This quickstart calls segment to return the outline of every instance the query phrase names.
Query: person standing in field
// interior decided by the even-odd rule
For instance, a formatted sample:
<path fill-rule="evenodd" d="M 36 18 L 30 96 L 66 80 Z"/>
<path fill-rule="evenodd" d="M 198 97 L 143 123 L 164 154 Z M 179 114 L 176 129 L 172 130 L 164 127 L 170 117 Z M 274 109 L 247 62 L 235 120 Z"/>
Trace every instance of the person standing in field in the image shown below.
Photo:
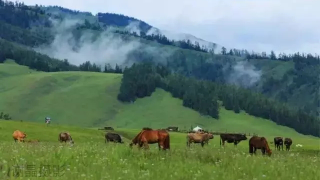
<path fill-rule="evenodd" d="M 45 119 L 45 123 L 46 123 L 48 127 L 49 123 L 50 125 L 51 119 L 50 117 L 46 117 Z"/>

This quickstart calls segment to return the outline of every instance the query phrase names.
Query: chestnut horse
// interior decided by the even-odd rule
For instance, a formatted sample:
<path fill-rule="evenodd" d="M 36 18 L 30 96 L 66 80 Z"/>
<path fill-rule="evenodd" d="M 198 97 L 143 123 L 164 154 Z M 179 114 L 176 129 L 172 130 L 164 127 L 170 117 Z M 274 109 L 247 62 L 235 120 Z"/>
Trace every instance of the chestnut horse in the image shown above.
<path fill-rule="evenodd" d="M 69 141 L 71 143 L 69 144 L 74 144 L 74 142 L 69 132 L 63 132 L 59 134 L 58 141 L 63 142 L 67 143 L 65 142 Z"/>
<path fill-rule="evenodd" d="M 136 136 L 129 145 L 131 148 L 133 144 L 134 145 L 138 144 L 139 149 L 143 146 L 147 149 L 149 149 L 149 145 L 147 144 L 153 144 L 158 143 L 159 150 L 164 149 L 162 150 L 170 149 L 170 138 L 169 133 L 165 130 L 162 129 L 154 130 L 150 128 L 145 128 L 138 134 Z"/>
<path fill-rule="evenodd" d="M 17 130 L 15 131 L 14 131 L 12 135 L 15 142 L 18 140 L 18 142 L 24 142 L 24 138 L 28 137 L 27 136 L 26 133 L 22 132 L 18 130 Z"/>
<path fill-rule="evenodd" d="M 250 138 L 249 143 L 249 153 L 251 154 L 255 153 L 256 155 L 256 151 L 257 149 L 261 149 L 261 151 L 263 155 L 267 152 L 268 155 L 271 156 L 272 152 L 265 137 L 262 137 L 254 136 Z"/>

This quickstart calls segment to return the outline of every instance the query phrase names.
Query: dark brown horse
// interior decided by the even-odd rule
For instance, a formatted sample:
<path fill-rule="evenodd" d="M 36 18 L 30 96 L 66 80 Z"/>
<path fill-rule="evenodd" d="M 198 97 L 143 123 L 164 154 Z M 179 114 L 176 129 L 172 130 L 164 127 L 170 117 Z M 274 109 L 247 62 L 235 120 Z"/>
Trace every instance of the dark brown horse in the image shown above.
<path fill-rule="evenodd" d="M 250 138 L 249 143 L 249 153 L 251 154 L 255 153 L 256 155 L 256 150 L 259 149 L 261 149 L 262 154 L 265 155 L 266 151 L 268 155 L 271 156 L 272 152 L 265 137 L 262 137 L 254 136 Z"/>
<path fill-rule="evenodd" d="M 211 133 L 207 133 L 197 132 L 195 133 L 188 133 L 187 138 L 186 136 L 187 142 L 187 146 L 190 147 L 190 144 L 193 143 L 200 143 L 203 148 L 204 144 L 208 144 L 208 141 L 211 139 L 213 139 L 213 135 Z"/>
<path fill-rule="evenodd" d="M 74 142 L 70 134 L 71 133 L 65 132 L 63 132 L 59 134 L 58 140 L 61 142 L 65 142 L 65 144 L 68 140 L 71 144 L 74 144 Z"/>
<path fill-rule="evenodd" d="M 292 146 L 292 139 L 290 138 L 285 138 L 284 143 L 286 147 L 286 151 L 289 151 L 290 149 L 291 144 Z"/>
<path fill-rule="evenodd" d="M 281 150 L 280 149 L 281 146 L 283 151 L 283 138 L 281 137 L 275 137 L 274 140 L 275 149 Z"/>
<path fill-rule="evenodd" d="M 169 134 L 166 130 L 162 130 L 158 129 L 159 130 L 154 130 L 150 128 L 142 130 L 140 133 L 139 132 L 129 145 L 131 147 L 134 145 L 138 144 L 139 149 L 143 146 L 147 149 L 149 149 L 149 145 L 147 144 L 153 144 L 158 143 L 159 150 L 164 149 L 162 150 L 170 149 L 170 138 Z"/>

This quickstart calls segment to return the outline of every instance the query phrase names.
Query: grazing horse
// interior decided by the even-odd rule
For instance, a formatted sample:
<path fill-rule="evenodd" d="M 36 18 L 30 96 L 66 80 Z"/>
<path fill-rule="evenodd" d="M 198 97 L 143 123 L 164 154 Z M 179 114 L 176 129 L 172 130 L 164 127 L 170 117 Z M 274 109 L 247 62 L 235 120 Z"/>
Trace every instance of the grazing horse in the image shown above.
<path fill-rule="evenodd" d="M 68 140 L 71 144 L 74 144 L 74 142 L 69 132 L 63 132 L 59 134 L 58 141 L 63 142 L 65 142 L 65 144 Z"/>
<path fill-rule="evenodd" d="M 120 135 L 115 133 L 107 132 L 105 135 L 105 143 L 112 141 L 112 142 L 117 143 L 124 143 L 122 140 Z"/>
<path fill-rule="evenodd" d="M 203 148 L 204 144 L 208 144 L 208 141 L 211 139 L 213 139 L 213 135 L 210 133 L 205 133 L 197 132 L 195 133 L 188 133 L 186 138 L 187 140 L 187 146 L 190 147 L 190 144 L 193 143 L 200 143 Z"/>
<path fill-rule="evenodd" d="M 241 142 L 243 140 L 247 140 L 247 138 L 245 134 L 236 134 L 226 133 L 222 133 L 224 134 L 220 134 L 220 148 L 222 143 L 223 147 L 225 144 L 225 140 L 228 143 L 234 143 L 234 146 L 238 146 L 236 145 Z"/>
<path fill-rule="evenodd" d="M 272 152 L 265 137 L 262 137 L 254 136 L 250 138 L 249 143 L 249 153 L 251 154 L 255 153 L 256 155 L 256 150 L 259 149 L 261 149 L 262 154 L 265 155 L 266 151 L 268 155 L 271 156 Z"/>
<path fill-rule="evenodd" d="M 27 136 L 26 133 L 19 131 L 21 130 L 18 130 L 14 131 L 12 135 L 15 142 L 17 142 L 18 139 L 18 142 L 24 142 L 24 140 Z"/>
<path fill-rule="evenodd" d="M 158 143 L 159 150 L 164 149 L 162 150 L 170 149 L 170 138 L 169 133 L 165 130 L 154 130 L 150 128 L 144 128 L 141 132 L 136 135 L 136 136 L 129 145 L 131 147 L 134 145 L 138 144 L 139 149 L 143 146 L 147 149 L 149 149 L 149 145 L 147 144 L 153 144 Z"/>
<path fill-rule="evenodd" d="M 283 138 L 281 137 L 275 137 L 274 140 L 275 149 L 281 150 L 280 149 L 281 146 L 283 151 Z"/>
<path fill-rule="evenodd" d="M 284 143 L 286 147 L 286 151 L 289 151 L 290 149 L 291 144 L 292 146 L 292 139 L 290 138 L 285 138 Z"/>

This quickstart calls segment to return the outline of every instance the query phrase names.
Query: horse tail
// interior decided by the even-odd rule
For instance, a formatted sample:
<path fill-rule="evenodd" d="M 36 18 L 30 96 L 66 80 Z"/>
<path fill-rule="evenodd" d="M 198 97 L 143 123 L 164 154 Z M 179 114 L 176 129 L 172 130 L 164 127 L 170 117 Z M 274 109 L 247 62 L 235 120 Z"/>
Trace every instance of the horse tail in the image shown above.
<path fill-rule="evenodd" d="M 169 133 L 168 133 L 165 139 L 165 143 L 164 141 L 165 147 L 166 149 L 170 149 L 170 137 Z"/>
<path fill-rule="evenodd" d="M 186 145 L 188 146 L 190 144 L 190 140 L 189 133 L 186 137 Z"/>
<path fill-rule="evenodd" d="M 220 134 L 220 147 L 221 145 L 221 140 L 222 142 L 221 136 Z"/>

